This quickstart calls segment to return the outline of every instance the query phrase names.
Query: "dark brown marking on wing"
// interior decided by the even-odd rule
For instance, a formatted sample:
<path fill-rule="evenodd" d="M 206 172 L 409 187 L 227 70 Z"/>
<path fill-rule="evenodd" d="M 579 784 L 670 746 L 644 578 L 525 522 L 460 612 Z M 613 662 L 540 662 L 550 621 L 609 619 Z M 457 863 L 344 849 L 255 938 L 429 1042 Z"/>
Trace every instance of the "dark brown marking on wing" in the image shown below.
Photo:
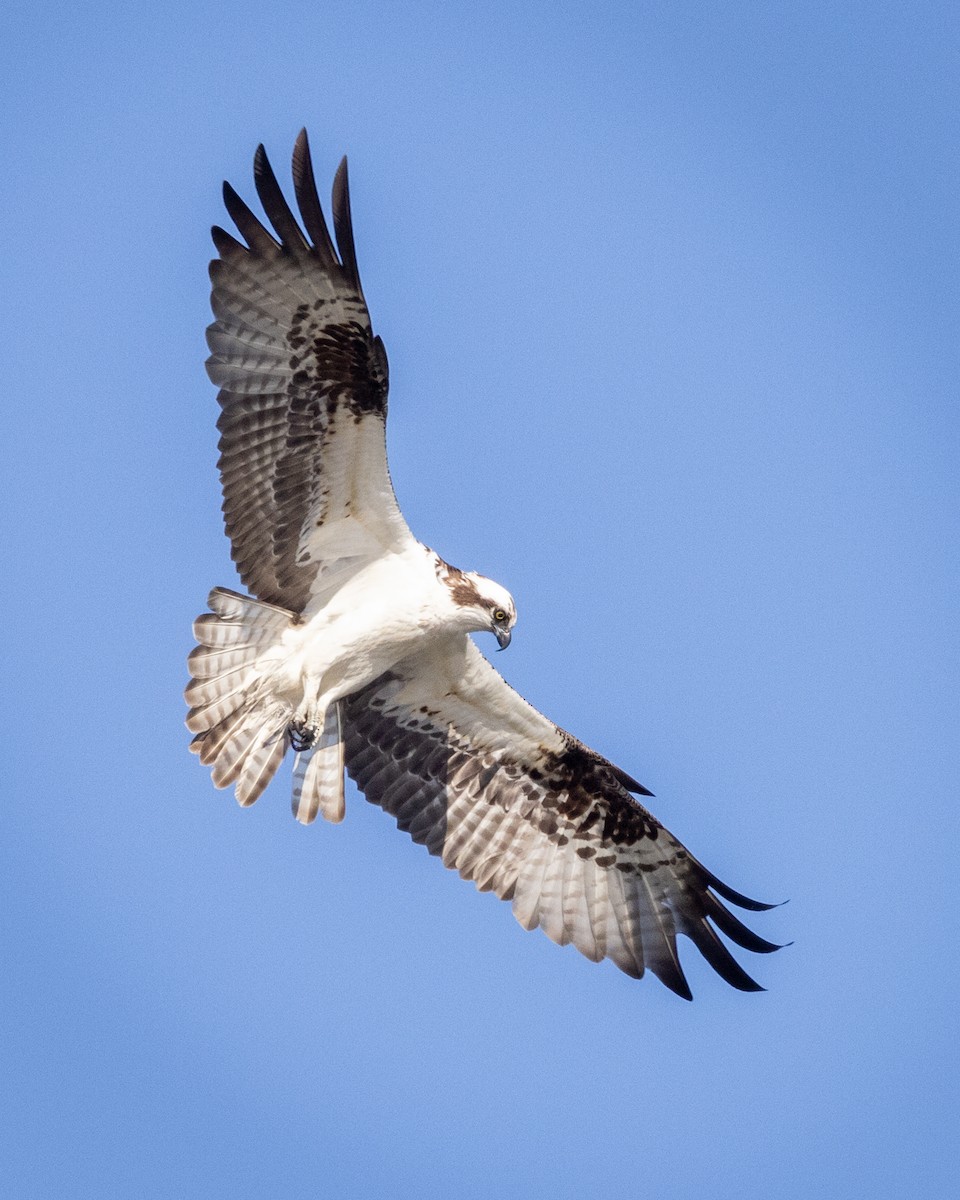
<path fill-rule="evenodd" d="M 292 352 L 289 361 L 294 373 L 291 390 L 311 391 L 331 416 L 342 406 L 357 419 L 368 413 L 385 414 L 388 389 L 388 363 L 382 341 L 357 321 L 334 324 L 325 323 L 311 316 L 310 306 L 303 304 L 296 309 L 286 340 Z"/>
<path fill-rule="evenodd" d="M 578 824 L 578 830 L 584 834 L 602 819 L 602 837 L 604 842 L 616 845 L 631 845 L 644 838 L 655 841 L 661 826 L 645 809 L 630 796 L 622 781 L 623 773 L 562 729 L 558 731 L 566 746 L 561 754 L 543 750 L 542 759 L 545 765 L 545 805 L 556 808 L 561 815 Z M 595 800 L 599 794 L 606 799 L 605 812 L 601 813 Z"/>

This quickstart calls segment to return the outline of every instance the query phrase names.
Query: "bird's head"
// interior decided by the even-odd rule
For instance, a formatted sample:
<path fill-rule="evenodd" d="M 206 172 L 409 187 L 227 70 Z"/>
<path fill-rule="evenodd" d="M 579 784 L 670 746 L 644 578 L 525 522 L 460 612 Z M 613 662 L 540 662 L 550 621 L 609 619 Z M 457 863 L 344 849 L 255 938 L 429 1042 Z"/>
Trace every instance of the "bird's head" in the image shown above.
<path fill-rule="evenodd" d="M 475 623 L 470 627 L 476 632 L 490 631 L 496 636 L 500 649 L 505 649 L 510 643 L 516 620 L 516 608 L 513 598 L 507 590 L 493 580 L 473 572 L 467 572 L 463 577 L 468 587 L 464 589 L 465 611 Z"/>

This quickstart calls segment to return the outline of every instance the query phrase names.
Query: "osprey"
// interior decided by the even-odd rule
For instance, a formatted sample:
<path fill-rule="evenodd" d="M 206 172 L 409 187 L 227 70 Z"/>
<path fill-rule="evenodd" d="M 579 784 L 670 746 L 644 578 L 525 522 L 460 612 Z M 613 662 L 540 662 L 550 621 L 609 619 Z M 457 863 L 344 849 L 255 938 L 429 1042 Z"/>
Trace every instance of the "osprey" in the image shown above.
<path fill-rule="evenodd" d="M 678 957 L 677 935 L 687 935 L 724 980 L 743 991 L 762 990 L 733 958 L 717 931 L 745 949 L 763 954 L 779 948 L 750 931 L 721 901 L 757 912 L 772 907 L 742 896 L 711 873 L 633 797 L 652 795 L 633 778 L 551 722 L 514 692 L 474 645 L 470 633 L 491 632 L 505 649 L 517 619 L 513 597 L 494 580 L 453 567 L 412 535 L 395 500 L 386 460 L 387 356 L 372 328 L 358 273 L 344 158 L 333 184 L 334 247 L 319 201 L 306 134 L 301 131 L 293 152 L 293 180 L 302 227 L 284 197 L 261 145 L 254 159 L 255 187 L 275 237 L 226 183 L 224 203 L 246 244 L 215 226 L 208 373 L 219 389 L 220 469 L 226 530 L 239 572 L 252 597 L 216 587 L 196 623 L 187 694 L 192 745 L 220 789 L 233 784 L 241 806 L 256 802 L 289 750 L 294 751 L 293 812 L 300 822 L 343 819 L 345 768 L 367 799 L 394 816 L 399 826 L 480 889 L 510 901 L 520 924 L 640 978 L 647 967 L 678 995 L 692 997 Z"/>

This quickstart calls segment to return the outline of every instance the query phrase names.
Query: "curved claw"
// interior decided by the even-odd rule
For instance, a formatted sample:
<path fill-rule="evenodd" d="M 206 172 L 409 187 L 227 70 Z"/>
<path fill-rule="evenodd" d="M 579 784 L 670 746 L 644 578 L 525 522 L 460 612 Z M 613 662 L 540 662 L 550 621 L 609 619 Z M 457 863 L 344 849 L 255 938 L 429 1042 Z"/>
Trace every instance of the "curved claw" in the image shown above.
<path fill-rule="evenodd" d="M 291 747 L 295 752 L 300 753 L 309 749 L 314 745 L 317 735 L 317 730 L 311 725 L 303 721 L 291 721 L 287 727 L 287 734 Z"/>

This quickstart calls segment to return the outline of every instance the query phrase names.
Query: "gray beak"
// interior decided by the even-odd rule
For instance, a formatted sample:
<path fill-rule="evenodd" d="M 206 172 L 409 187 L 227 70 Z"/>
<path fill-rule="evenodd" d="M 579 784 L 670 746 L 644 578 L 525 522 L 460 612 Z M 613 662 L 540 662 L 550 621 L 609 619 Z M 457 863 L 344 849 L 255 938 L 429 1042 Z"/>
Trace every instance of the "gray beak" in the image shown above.
<path fill-rule="evenodd" d="M 504 650 L 510 645 L 512 637 L 512 632 L 506 628 L 494 627 L 493 631 L 498 641 L 500 651 Z"/>

